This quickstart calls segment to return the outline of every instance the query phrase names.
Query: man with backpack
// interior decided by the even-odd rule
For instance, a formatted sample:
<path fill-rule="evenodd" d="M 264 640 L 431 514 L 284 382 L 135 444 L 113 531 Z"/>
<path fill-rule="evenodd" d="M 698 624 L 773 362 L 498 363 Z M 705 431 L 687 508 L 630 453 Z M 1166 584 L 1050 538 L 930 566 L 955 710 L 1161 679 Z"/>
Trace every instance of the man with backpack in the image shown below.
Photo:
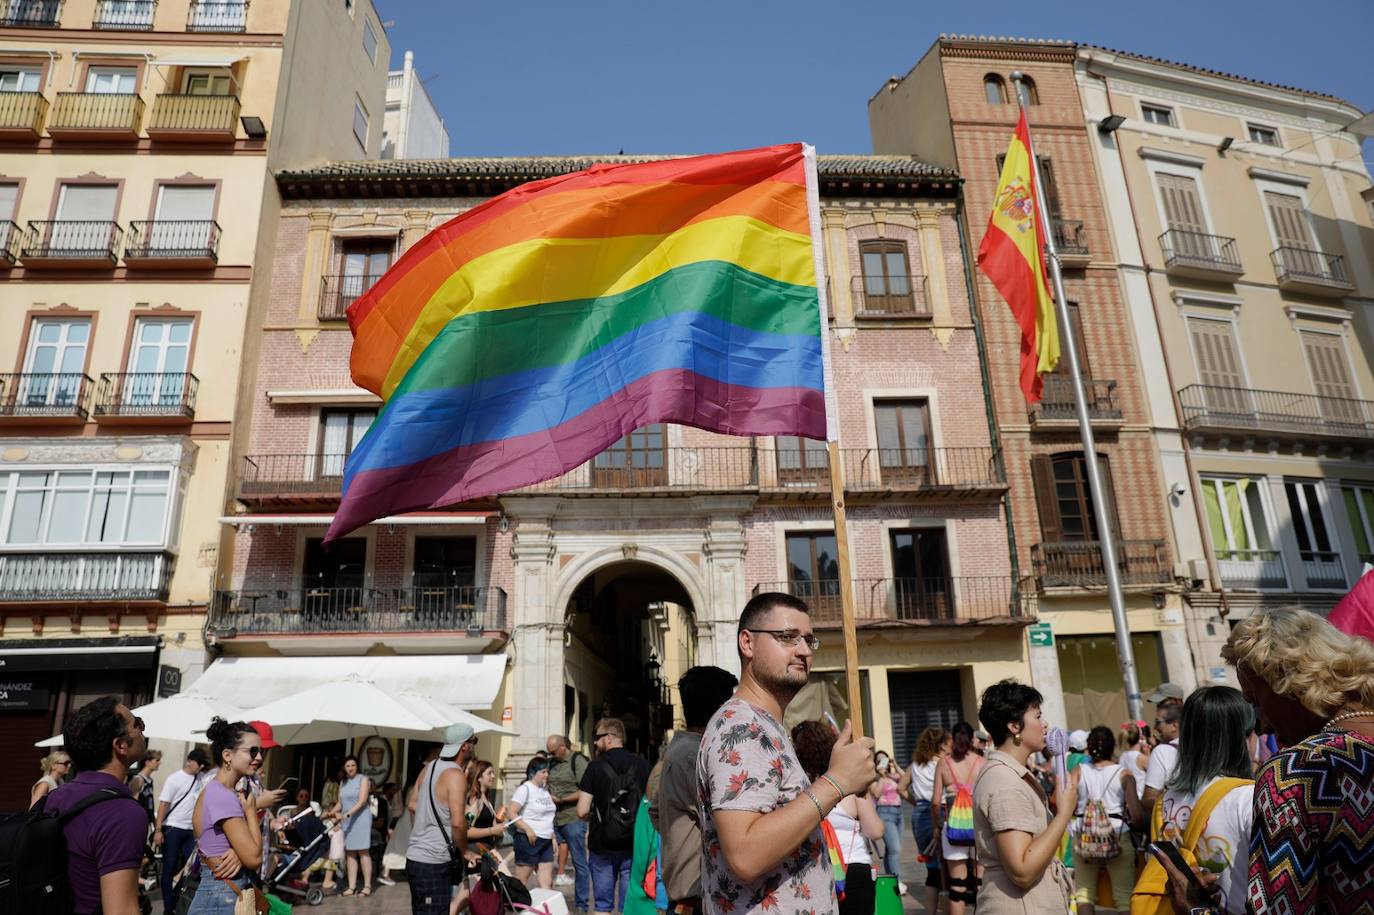
<path fill-rule="evenodd" d="M 71 716 L 64 730 L 64 745 L 78 771 L 74 779 L 49 793 L 31 812 L 0 821 L 0 846 L 11 860 L 0 860 L 0 912 L 124 915 L 139 915 L 138 875 L 147 835 L 147 815 L 125 786 L 129 766 L 142 759 L 147 748 L 141 723 L 117 697 L 102 697 L 82 707 Z"/>
<path fill-rule="evenodd" d="M 594 746 L 600 755 L 588 765 L 579 786 L 578 816 L 590 822 L 588 841 L 592 888 L 596 915 L 605 915 L 623 909 L 632 863 L 635 823 L 641 800 L 646 790 L 650 767 L 647 760 L 623 748 L 626 734 L 623 722 L 614 718 L 603 718 L 596 725 Z"/>
<path fill-rule="evenodd" d="M 199 748 L 194 748 L 188 754 L 182 769 L 169 775 L 158 798 L 153 845 L 162 847 L 163 859 L 160 877 L 160 886 L 165 912 L 174 913 L 177 899 L 175 879 L 189 857 L 195 843 L 192 820 L 192 815 L 200 793 L 209 777 L 204 771 L 210 766 L 207 754 Z"/>
<path fill-rule="evenodd" d="M 591 762 L 585 755 L 572 749 L 568 737 L 554 733 L 547 738 L 546 746 L 550 759 L 548 789 L 556 804 L 556 812 L 554 822 L 555 833 L 572 862 L 574 873 L 574 892 L 573 907 L 574 915 L 586 915 L 589 908 L 590 892 L 590 876 L 587 858 L 587 838 L 588 824 L 578 817 L 577 804 L 580 797 L 580 782 Z M 560 870 L 565 861 L 559 860 Z"/>

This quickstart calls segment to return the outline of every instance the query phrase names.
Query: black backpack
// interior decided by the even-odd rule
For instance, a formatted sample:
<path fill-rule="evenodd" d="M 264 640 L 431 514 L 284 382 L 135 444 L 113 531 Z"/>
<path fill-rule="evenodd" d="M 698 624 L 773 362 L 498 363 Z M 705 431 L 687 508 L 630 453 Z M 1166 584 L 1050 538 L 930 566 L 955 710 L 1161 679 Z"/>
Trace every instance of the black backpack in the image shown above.
<path fill-rule="evenodd" d="M 106 788 L 88 796 L 60 814 L 45 813 L 46 795 L 28 811 L 0 816 L 0 912 L 30 915 L 70 915 L 75 908 L 68 873 L 68 853 L 64 826 L 76 816 L 94 805 L 116 798 L 135 799 L 112 788 Z"/>
<path fill-rule="evenodd" d="M 600 844 L 606 849 L 612 851 L 628 851 L 633 849 L 635 825 L 642 793 L 634 760 L 629 761 L 625 771 L 619 771 L 607 760 L 607 766 L 610 771 L 610 782 L 607 795 L 608 801 L 599 813 L 600 824 Z"/>

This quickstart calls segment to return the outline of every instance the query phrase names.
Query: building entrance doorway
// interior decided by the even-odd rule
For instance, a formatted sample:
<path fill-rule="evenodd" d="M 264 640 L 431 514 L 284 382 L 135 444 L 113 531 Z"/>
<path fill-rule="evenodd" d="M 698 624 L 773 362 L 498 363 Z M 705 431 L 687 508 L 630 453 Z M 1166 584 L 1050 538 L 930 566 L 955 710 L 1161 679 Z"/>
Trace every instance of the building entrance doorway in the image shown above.
<path fill-rule="evenodd" d="M 666 733 L 681 722 L 681 708 L 674 684 L 696 660 L 695 614 L 687 591 L 671 574 L 648 562 L 629 560 L 609 565 L 591 574 L 578 585 L 566 609 L 569 637 L 565 652 L 564 720 L 567 734 L 576 746 L 589 753 L 600 718 L 617 717 L 626 724 L 626 747 L 654 762 L 664 744 Z"/>

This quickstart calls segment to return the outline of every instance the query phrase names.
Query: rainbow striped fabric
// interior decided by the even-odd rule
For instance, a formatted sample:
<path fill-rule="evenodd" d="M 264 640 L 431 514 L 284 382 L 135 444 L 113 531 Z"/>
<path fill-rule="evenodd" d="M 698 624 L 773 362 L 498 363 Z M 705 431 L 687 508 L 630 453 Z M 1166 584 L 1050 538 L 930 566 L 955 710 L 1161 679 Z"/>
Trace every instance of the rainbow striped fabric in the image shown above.
<path fill-rule="evenodd" d="M 327 539 L 393 513 L 432 508 L 518 489 L 572 470 L 639 426 L 672 421 L 728 434 L 825 436 L 822 337 L 813 234 L 818 232 L 812 151 L 794 144 L 725 154 L 592 169 L 521 186 L 458 216 L 419 241 L 347 312 L 354 337 L 351 365 L 354 382 L 384 398 L 384 409 L 346 462 L 343 498 Z"/>

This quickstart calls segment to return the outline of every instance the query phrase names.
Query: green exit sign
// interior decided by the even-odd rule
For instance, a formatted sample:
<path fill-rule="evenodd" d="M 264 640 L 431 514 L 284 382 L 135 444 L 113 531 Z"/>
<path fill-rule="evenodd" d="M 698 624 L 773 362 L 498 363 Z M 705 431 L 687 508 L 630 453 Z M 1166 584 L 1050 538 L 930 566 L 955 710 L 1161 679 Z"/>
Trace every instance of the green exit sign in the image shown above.
<path fill-rule="evenodd" d="M 1031 647 L 1052 647 L 1054 643 L 1052 628 L 1049 622 L 1040 622 L 1031 625 L 1029 628 L 1029 638 Z"/>

